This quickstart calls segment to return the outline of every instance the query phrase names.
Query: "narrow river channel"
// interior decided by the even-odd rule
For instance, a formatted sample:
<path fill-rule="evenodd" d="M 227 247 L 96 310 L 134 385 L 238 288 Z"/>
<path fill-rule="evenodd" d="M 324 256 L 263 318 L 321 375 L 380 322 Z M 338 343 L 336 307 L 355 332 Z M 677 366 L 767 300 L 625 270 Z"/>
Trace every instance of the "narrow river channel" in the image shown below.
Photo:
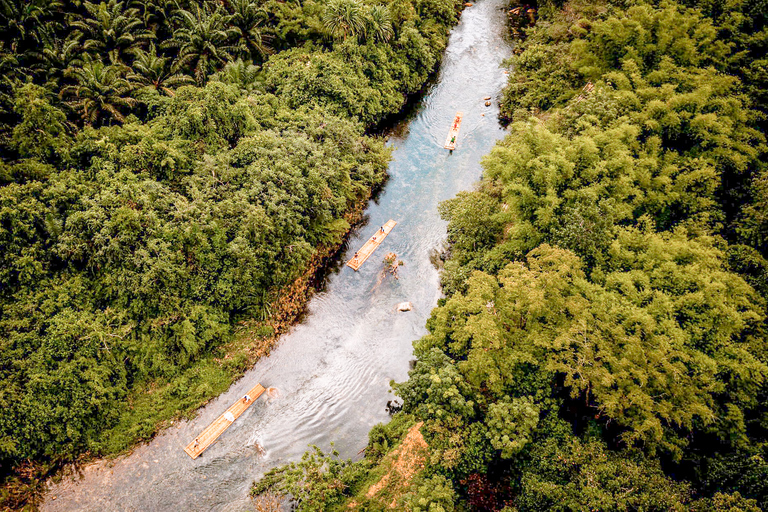
<path fill-rule="evenodd" d="M 406 380 L 414 341 L 425 333 L 425 323 L 441 294 L 438 273 L 429 256 L 444 245 L 446 225 L 436 212 L 439 202 L 473 186 L 481 174 L 480 160 L 504 134 L 497 120 L 497 98 L 507 78 L 499 64 L 511 54 L 505 38 L 505 0 L 481 0 L 463 12 L 460 24 L 452 31 L 439 75 L 414 112 L 389 138 L 395 149 L 385 190 L 367 209 L 368 222 L 352 235 L 344 260 L 390 218 L 399 224 L 359 272 L 340 266 L 328 279 L 325 288 L 311 299 L 305 319 L 280 341 L 276 349 L 223 394 L 202 409 L 193 421 L 178 423 L 127 456 L 111 461 L 99 461 L 84 468 L 81 477 L 51 484 L 42 510 L 129 511 L 253 510 L 248 495 L 250 484 L 272 467 L 298 459 L 312 443 L 326 450 L 332 441 L 342 457 L 355 457 L 366 444 L 368 430 L 377 423 L 387 421 L 386 403 L 393 398 L 388 382 Z M 182 447 L 257 382 L 279 389 L 279 397 L 262 397 L 236 421 L 202 457 L 192 461 Z M 456 111 L 464 113 L 456 151 L 451 155 L 442 147 Z M 404 262 L 397 281 L 391 276 L 381 279 L 383 255 L 392 250 Z M 397 313 L 394 307 L 405 300 L 414 303 L 412 312 Z M 487 95 L 494 99 L 492 107 L 484 106 Z"/>

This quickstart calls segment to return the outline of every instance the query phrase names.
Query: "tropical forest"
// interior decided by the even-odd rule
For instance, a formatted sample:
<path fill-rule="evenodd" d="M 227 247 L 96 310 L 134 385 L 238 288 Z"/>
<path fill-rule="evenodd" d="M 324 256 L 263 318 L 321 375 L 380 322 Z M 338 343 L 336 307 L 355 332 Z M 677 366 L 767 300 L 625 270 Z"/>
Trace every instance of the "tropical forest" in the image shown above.
<path fill-rule="evenodd" d="M 505 511 L 683 511 L 756 512 L 768 506 L 768 0 L 750 0 L 102 0 L 0 0 L 0 510 Z M 199 459 L 183 448 L 240 397 L 249 407 Z M 373 233 L 378 250 L 358 272 L 343 265 Z M 442 143 L 453 121 L 459 143 L 449 152 Z M 254 378 L 270 388 L 250 408 Z"/>

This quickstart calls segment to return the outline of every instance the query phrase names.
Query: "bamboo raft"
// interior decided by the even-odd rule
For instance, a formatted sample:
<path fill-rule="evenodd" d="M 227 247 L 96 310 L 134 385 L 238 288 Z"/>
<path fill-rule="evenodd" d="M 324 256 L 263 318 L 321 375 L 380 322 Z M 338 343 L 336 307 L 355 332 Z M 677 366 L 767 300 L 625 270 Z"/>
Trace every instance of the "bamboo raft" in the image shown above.
<path fill-rule="evenodd" d="M 397 222 L 393 220 L 390 220 L 382 226 L 383 230 L 378 230 L 376 234 L 371 237 L 356 254 L 352 259 L 347 262 L 347 266 L 348 266 L 357 271 L 362 265 L 372 254 L 379 246 L 395 226 Z"/>
<path fill-rule="evenodd" d="M 444 148 L 452 151 L 455 149 L 458 135 L 461 124 L 463 113 L 458 111 L 445 142 Z"/>
<path fill-rule="evenodd" d="M 227 409 L 227 411 L 214 421 L 183 450 L 193 459 L 199 457 L 224 431 L 264 393 L 265 389 L 261 384 L 258 384 L 247 393 L 250 398 L 249 402 L 244 402 L 242 398 Z"/>

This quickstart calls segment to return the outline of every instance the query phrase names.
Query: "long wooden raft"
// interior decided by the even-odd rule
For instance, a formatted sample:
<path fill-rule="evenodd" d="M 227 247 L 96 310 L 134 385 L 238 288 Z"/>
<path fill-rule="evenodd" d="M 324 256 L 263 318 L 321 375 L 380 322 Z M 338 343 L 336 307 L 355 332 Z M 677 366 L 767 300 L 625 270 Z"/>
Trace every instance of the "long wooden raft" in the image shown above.
<path fill-rule="evenodd" d="M 251 399 L 245 403 L 242 397 L 223 414 L 215 420 L 198 436 L 185 448 L 185 452 L 194 459 L 201 455 L 236 419 L 252 405 L 266 389 L 260 384 L 256 384 L 247 394 Z M 230 414 L 230 418 L 226 417 Z"/>
<path fill-rule="evenodd" d="M 382 226 L 383 230 L 379 229 L 363 246 L 352 259 L 347 262 L 347 265 L 357 271 L 383 241 L 395 226 L 398 223 L 394 220 L 390 220 Z"/>
<path fill-rule="evenodd" d="M 462 120 L 463 114 L 462 112 L 457 112 L 450 130 L 445 142 L 444 149 L 454 150 L 456 146 L 457 139 Z"/>

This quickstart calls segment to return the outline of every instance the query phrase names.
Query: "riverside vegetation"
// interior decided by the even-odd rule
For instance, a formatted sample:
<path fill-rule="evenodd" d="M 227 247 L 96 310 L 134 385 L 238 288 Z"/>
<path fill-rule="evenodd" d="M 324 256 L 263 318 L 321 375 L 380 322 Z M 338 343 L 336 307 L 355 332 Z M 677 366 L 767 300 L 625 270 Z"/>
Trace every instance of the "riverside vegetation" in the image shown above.
<path fill-rule="evenodd" d="M 162 423 L 192 411 L 227 387 L 246 365 L 250 348 L 272 337 L 283 294 L 322 256 L 334 251 L 348 231 L 353 213 L 385 179 L 389 153 L 380 138 L 368 134 L 384 119 L 400 110 L 408 95 L 418 92 L 435 68 L 461 6 L 456 0 L 206 0 L 0 1 L 0 458 L 4 507 L 22 507 L 46 471 L 85 455 L 112 455 L 152 436 Z M 242 321 L 252 328 L 236 333 Z"/>
<path fill-rule="evenodd" d="M 417 362 L 407 381 L 393 385 L 403 404 L 390 423 L 372 429 L 364 460 L 354 463 L 315 451 L 298 463 L 276 469 L 254 485 L 253 496 L 291 496 L 300 510 L 400 510 L 439 512 L 459 510 L 759 511 L 768 509 L 768 353 L 766 325 L 768 290 L 768 175 L 765 137 L 768 82 L 768 4 L 761 0 L 570 1 L 538 3 L 538 20 L 519 43 L 502 103 L 502 116 L 511 123 L 509 135 L 484 159 L 484 178 L 475 189 L 441 204 L 451 246 L 442 276 L 445 294 L 427 322 L 429 334 L 414 343 Z M 395 478 L 398 443 L 413 442 L 414 426 L 419 425 L 426 444 L 417 473 L 387 489 L 375 483 Z"/>

